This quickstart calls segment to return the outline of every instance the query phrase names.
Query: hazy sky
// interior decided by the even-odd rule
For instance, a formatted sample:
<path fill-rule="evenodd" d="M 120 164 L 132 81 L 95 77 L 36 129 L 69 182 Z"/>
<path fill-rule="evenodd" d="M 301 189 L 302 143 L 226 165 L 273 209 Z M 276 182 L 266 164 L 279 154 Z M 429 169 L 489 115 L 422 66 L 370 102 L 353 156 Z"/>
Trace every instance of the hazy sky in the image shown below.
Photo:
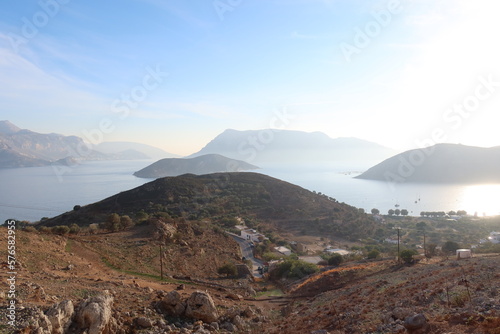
<path fill-rule="evenodd" d="M 54 132 L 85 137 L 92 141 L 134 141 L 151 144 L 176 154 L 190 154 L 202 148 L 208 141 L 227 128 L 242 130 L 275 127 L 286 129 L 324 132 L 332 137 L 350 136 L 366 139 L 397 149 L 406 149 L 437 141 L 444 141 L 483 146 L 500 145 L 500 39 L 499 1 L 429 0 L 400 1 L 324 0 L 112 0 L 105 1 L 47 0 L 34 1 L 3 0 L 0 5 L 0 119 L 7 119 L 21 127 L 44 133 Z"/>

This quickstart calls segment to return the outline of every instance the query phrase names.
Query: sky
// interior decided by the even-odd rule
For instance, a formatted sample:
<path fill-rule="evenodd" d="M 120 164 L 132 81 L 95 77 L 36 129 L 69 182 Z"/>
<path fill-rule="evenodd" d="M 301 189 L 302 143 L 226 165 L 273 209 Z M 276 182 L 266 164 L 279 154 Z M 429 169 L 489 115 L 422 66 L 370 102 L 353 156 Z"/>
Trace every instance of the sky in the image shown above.
<path fill-rule="evenodd" d="M 497 15 L 500 3 L 494 0 L 252 0 L 86 0 L 4 0 L 0 5 L 0 118 L 36 132 L 79 136 L 92 143 L 103 141 L 133 141 L 152 145 L 178 155 L 188 155 L 199 150 L 225 129 L 250 130 L 270 128 L 323 132 L 332 137 L 355 137 L 375 142 L 399 150 L 404 150 L 444 142 L 490 147 L 500 145 L 497 128 L 500 121 L 500 47 L 497 35 L 500 25 Z"/>

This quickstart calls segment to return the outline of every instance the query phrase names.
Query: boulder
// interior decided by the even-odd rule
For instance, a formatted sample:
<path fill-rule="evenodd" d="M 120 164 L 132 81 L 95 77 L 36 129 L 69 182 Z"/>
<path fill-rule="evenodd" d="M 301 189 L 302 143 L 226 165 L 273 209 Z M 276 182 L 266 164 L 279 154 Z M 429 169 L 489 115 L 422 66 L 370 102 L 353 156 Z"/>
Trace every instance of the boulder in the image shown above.
<path fill-rule="evenodd" d="M 52 326 L 52 334 L 61 334 L 66 333 L 71 323 L 74 313 L 74 306 L 72 300 L 66 300 L 54 305 L 48 309 L 45 313 L 50 322 Z"/>
<path fill-rule="evenodd" d="M 204 321 L 206 323 L 211 323 L 217 321 L 219 316 L 215 305 L 213 300 L 209 294 L 205 292 L 197 291 L 193 292 L 186 302 L 186 309 L 185 313 L 186 317 L 187 317 Z"/>
<path fill-rule="evenodd" d="M 186 309 L 186 304 L 182 301 L 181 296 L 176 290 L 170 292 L 158 303 L 158 307 L 161 312 L 168 315 L 178 317 L 183 315 Z"/>
<path fill-rule="evenodd" d="M 146 317 L 140 317 L 135 319 L 135 323 L 138 327 L 145 328 L 149 328 L 153 327 L 154 324 L 153 324 L 152 320 Z"/>
<path fill-rule="evenodd" d="M 404 326 L 408 331 L 410 333 L 423 333 L 427 326 L 427 321 L 426 317 L 422 314 L 415 314 L 413 315 L 405 318 L 404 325 Z"/>
<path fill-rule="evenodd" d="M 110 333 L 108 325 L 110 322 L 112 312 L 111 308 L 113 303 L 113 297 L 108 294 L 98 296 L 82 301 L 79 305 L 76 312 L 74 322 L 79 329 L 87 329 L 87 334 L 105 334 Z"/>

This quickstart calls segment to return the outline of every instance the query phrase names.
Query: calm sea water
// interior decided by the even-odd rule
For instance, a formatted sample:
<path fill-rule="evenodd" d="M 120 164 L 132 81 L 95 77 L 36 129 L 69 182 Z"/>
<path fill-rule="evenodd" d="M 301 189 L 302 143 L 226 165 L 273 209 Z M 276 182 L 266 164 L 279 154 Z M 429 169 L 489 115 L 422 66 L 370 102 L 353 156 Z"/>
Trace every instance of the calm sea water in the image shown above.
<path fill-rule="evenodd" d="M 500 215 L 500 185 L 443 185 L 401 184 L 394 187 L 384 182 L 353 179 L 365 166 L 338 165 L 334 166 L 292 168 L 281 166 L 269 166 L 257 171 L 298 185 L 310 190 L 321 192 L 342 202 L 364 209 L 368 212 L 374 207 L 384 213 L 398 205 L 400 209 L 407 209 L 411 215 L 419 215 L 421 211 L 436 211 L 465 210 L 471 214 L 476 212 L 480 215 Z M 137 187 L 152 180 L 136 178 L 132 173 L 152 163 L 152 161 L 106 161 L 104 162 L 91 162 L 56 171 L 51 167 L 11 169 L 0 169 L 0 222 L 12 218 L 23 220 L 36 221 L 43 217 L 51 217 L 72 210 L 73 206 L 89 204 L 123 191 Z"/>

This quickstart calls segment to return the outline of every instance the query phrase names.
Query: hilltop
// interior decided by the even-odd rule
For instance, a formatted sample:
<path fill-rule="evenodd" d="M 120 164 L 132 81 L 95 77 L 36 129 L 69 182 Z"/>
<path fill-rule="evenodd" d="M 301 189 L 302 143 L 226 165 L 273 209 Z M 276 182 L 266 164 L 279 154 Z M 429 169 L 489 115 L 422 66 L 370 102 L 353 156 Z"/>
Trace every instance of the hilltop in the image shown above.
<path fill-rule="evenodd" d="M 161 178 L 131 190 L 123 192 L 93 204 L 87 205 L 39 223 L 44 226 L 68 225 L 76 223 L 82 226 L 105 221 L 106 217 L 112 213 L 134 217 L 141 211 L 151 215 L 162 211 L 172 217 L 184 217 L 191 220 L 218 219 L 225 217 L 246 216 L 256 219 L 268 227 L 298 232 L 306 229 L 310 234 L 321 234 L 326 231 L 354 239 L 369 236 L 376 230 L 375 221 L 354 207 L 341 203 L 330 197 L 315 193 L 295 185 L 261 174 L 250 172 L 218 173 L 198 176 L 191 174 Z"/>
<path fill-rule="evenodd" d="M 160 160 L 134 173 L 135 176 L 143 178 L 155 178 L 171 176 L 176 176 L 189 173 L 198 175 L 222 172 L 236 172 L 257 169 L 260 167 L 249 164 L 243 161 L 230 159 L 217 154 L 209 154 L 189 159 L 177 158 L 168 158 Z"/>
<path fill-rule="evenodd" d="M 437 144 L 437 145 L 423 149 L 410 150 L 392 157 L 374 166 L 356 177 L 362 179 L 380 180 L 396 182 L 454 183 L 500 183 L 500 171 L 497 166 L 500 166 L 500 147 L 485 148 L 468 146 L 456 144 Z"/>

